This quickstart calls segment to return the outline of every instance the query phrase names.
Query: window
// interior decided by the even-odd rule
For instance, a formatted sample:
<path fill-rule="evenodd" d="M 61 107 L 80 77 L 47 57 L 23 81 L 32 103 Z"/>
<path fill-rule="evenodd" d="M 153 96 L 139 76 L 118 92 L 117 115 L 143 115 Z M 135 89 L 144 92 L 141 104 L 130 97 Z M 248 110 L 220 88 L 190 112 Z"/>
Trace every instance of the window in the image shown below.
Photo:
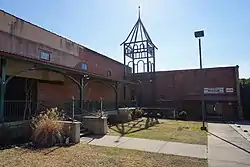
<path fill-rule="evenodd" d="M 50 61 L 50 53 L 49 52 L 41 51 L 40 52 L 40 59 L 43 60 Z"/>
<path fill-rule="evenodd" d="M 111 76 L 111 71 L 107 71 L 106 76 Z"/>
<path fill-rule="evenodd" d="M 81 66 L 82 71 L 83 70 L 87 70 L 87 64 L 86 63 L 82 63 Z"/>

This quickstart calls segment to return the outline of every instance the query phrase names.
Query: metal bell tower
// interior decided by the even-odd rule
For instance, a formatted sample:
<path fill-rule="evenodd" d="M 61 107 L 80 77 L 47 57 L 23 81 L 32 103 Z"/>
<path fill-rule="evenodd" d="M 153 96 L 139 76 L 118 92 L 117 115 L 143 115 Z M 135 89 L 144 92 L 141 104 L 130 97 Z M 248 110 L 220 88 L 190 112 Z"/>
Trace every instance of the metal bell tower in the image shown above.
<path fill-rule="evenodd" d="M 136 23 L 130 32 L 128 36 L 124 42 L 120 45 L 123 45 L 124 55 L 124 78 L 129 75 L 133 75 L 137 73 L 151 73 L 155 72 L 155 49 L 158 49 L 157 48 L 152 41 L 147 32 L 146 29 L 143 24 L 140 17 L 140 6 L 139 9 L 139 14 L 138 19 Z M 132 71 L 129 72 L 127 66 L 131 67 Z"/>

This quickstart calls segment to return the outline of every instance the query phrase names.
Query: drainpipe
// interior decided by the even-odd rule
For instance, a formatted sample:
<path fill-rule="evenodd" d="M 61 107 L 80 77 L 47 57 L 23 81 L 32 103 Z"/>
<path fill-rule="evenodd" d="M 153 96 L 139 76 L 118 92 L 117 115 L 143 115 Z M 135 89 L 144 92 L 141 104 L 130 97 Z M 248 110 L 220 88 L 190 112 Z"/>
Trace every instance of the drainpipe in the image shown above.
<path fill-rule="evenodd" d="M 3 122 L 4 120 L 4 99 L 5 89 L 6 73 L 6 61 L 7 63 L 6 59 L 1 58 L 1 81 L 0 85 L 1 83 L 0 88 L 0 122 Z"/>
<path fill-rule="evenodd" d="M 241 104 L 240 91 L 239 75 L 239 68 L 238 64 L 235 68 L 235 79 L 236 87 L 237 103 L 238 103 L 237 106 L 237 110 L 238 118 L 242 120 L 243 118 L 243 113 Z"/>

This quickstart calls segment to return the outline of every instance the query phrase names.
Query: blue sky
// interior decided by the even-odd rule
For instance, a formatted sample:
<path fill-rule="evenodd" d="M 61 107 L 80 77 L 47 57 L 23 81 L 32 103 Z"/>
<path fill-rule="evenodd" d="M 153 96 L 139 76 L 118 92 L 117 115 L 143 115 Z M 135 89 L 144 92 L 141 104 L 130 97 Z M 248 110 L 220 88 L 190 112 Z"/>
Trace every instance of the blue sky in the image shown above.
<path fill-rule="evenodd" d="M 156 70 L 166 70 L 195 68 L 199 68 L 198 47 L 198 41 L 194 38 L 193 31 L 203 29 L 205 30 L 205 36 L 202 42 L 203 66 L 205 67 L 240 65 L 240 77 L 250 77 L 250 0 L 149 0 L 52 0 L 24 0 L 20 1 L 16 0 L 0 0 L 0 8 L 15 15 L 63 36 L 106 55 L 123 63 L 122 47 L 119 45 L 125 39 L 137 20 L 138 14 L 138 6 L 141 5 L 141 18 L 151 38 L 159 49 L 156 53 Z"/>

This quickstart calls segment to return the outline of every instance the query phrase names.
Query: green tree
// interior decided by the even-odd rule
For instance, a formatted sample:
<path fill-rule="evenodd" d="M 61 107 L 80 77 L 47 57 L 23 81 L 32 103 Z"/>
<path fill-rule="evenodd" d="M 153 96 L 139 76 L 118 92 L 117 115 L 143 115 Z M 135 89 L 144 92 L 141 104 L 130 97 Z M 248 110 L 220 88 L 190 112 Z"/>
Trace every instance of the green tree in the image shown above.
<path fill-rule="evenodd" d="M 243 78 L 241 79 L 240 80 L 240 84 L 244 85 L 249 84 L 250 84 L 250 78 Z"/>

